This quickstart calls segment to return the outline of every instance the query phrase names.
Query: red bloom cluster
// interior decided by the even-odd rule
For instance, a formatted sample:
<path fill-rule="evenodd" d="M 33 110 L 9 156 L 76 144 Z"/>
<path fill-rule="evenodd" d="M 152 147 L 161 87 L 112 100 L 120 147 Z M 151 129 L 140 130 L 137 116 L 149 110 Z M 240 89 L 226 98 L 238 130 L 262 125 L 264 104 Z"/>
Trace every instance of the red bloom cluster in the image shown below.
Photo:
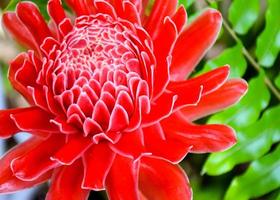
<path fill-rule="evenodd" d="M 243 80 L 237 79 L 228 80 L 229 66 L 224 66 L 197 77 L 187 79 L 208 48 L 213 44 L 220 29 L 222 19 L 220 13 L 210 9 L 205 11 L 192 23 L 185 27 L 187 18 L 185 8 L 177 6 L 177 0 L 155 0 L 150 13 L 147 13 L 148 0 L 65 0 L 69 7 L 74 11 L 76 18 L 64 10 L 60 0 L 48 0 L 48 12 L 51 18 L 48 25 L 40 13 L 36 5 L 31 2 L 22 2 L 18 4 L 15 12 L 6 12 L 3 16 L 3 22 L 6 29 L 13 37 L 30 50 L 19 55 L 10 63 L 9 78 L 13 86 L 29 103 L 31 107 L 6 110 L 0 111 L 0 137 L 8 138 L 21 131 L 29 132 L 32 136 L 29 140 L 16 146 L 1 159 L 0 180 L 0 193 L 8 193 L 34 186 L 50 179 L 51 183 L 46 199 L 87 199 L 90 190 L 107 190 L 110 200 L 132 200 L 147 199 L 176 200 L 191 199 L 192 193 L 186 176 L 177 164 L 183 159 L 188 152 L 198 153 L 220 151 L 228 148 L 236 142 L 235 131 L 224 125 L 195 125 L 193 121 L 223 109 L 238 101 L 247 89 L 247 84 Z"/>

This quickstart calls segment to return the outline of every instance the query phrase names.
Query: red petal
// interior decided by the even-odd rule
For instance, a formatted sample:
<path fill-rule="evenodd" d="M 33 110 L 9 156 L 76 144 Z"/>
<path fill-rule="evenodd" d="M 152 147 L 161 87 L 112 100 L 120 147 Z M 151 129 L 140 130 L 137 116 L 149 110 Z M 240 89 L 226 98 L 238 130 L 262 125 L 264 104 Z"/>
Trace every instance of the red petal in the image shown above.
<path fill-rule="evenodd" d="M 17 110 L 19 109 L 14 109 L 10 110 L 1 110 L 0 113 L 0 122 L 1 120 L 0 127 L 0 137 L 3 138 L 8 138 L 21 131 L 20 130 L 19 128 L 18 128 L 10 117 L 11 114 L 19 111 Z"/>
<path fill-rule="evenodd" d="M 236 143 L 236 138 L 235 131 L 231 128 L 227 126 L 223 125 L 218 125 L 214 124 L 208 125 L 193 125 L 188 122 L 178 115 L 173 115 L 161 123 L 165 131 L 167 139 L 169 138 L 175 140 L 180 141 L 186 145 L 192 146 L 190 152 L 200 153 L 221 151 L 227 149 Z"/>
<path fill-rule="evenodd" d="M 38 8 L 35 3 L 29 2 L 21 2 L 17 4 L 17 8 L 16 10 L 17 14 L 20 19 L 26 26 L 32 34 L 35 39 L 39 45 L 42 44 L 43 40 L 47 37 L 51 35 L 50 31 L 45 21 Z"/>
<path fill-rule="evenodd" d="M 184 158 L 191 148 L 191 145 L 187 145 L 182 142 L 178 140 L 175 140 L 171 138 L 166 138 L 165 135 L 164 131 L 159 123 L 154 125 L 146 128 L 143 128 L 144 136 L 144 140 L 145 146 L 147 150 L 145 151 L 151 152 L 153 157 L 158 157 L 162 159 L 168 160 L 170 162 L 174 163 L 178 163 Z"/>
<path fill-rule="evenodd" d="M 115 10 L 111 4 L 103 0 L 95 0 L 94 2 L 97 13 L 103 13 L 109 15 L 113 18 L 116 18 L 117 16 L 115 12 Z"/>
<path fill-rule="evenodd" d="M 153 124 L 167 117 L 172 113 L 175 102 L 177 98 L 177 96 L 171 93 L 164 93 L 154 102 L 153 103 L 151 108 L 151 112 L 143 116 L 142 124 L 146 124 L 144 125 L 147 126 L 151 124 Z"/>
<path fill-rule="evenodd" d="M 110 147 L 117 153 L 123 156 L 132 157 L 130 158 L 136 159 L 140 157 L 145 151 L 143 133 L 141 129 L 140 129 L 135 130 L 135 131 L 127 133 L 123 133 L 122 136 L 119 141 L 115 144 L 110 144 Z"/>
<path fill-rule="evenodd" d="M 16 14 L 11 12 L 7 12 L 3 14 L 2 20 L 5 27 L 18 42 L 24 45 L 30 49 L 32 49 L 38 52 L 39 52 L 39 48 L 33 36 L 23 23 L 21 22 Z"/>
<path fill-rule="evenodd" d="M 138 183 L 138 173 L 139 167 L 138 163 L 134 163 L 131 159 L 124 157 L 120 156 L 116 156 L 110 171 L 107 177 L 106 182 L 106 189 L 110 200 L 119 200 L 124 199 L 135 200 L 139 200 Z"/>
<path fill-rule="evenodd" d="M 176 12 L 172 17 L 172 20 L 176 25 L 178 32 L 182 32 L 181 31 L 184 27 L 186 25 L 187 19 L 187 13 L 183 5 L 181 5 Z"/>
<path fill-rule="evenodd" d="M 115 153 L 111 151 L 111 150 L 106 143 L 100 143 L 98 144 L 93 146 L 84 153 L 83 160 L 85 172 L 84 170 L 84 176 L 82 186 L 85 189 L 95 190 L 96 191 L 105 189 L 105 181 L 113 162 L 115 157 Z"/>
<path fill-rule="evenodd" d="M 61 23 L 59 22 L 62 22 L 66 17 L 64 10 L 62 6 L 61 0 L 49 0 L 48 3 L 48 12 L 50 16 L 54 21 L 57 25 Z"/>
<path fill-rule="evenodd" d="M 172 80 L 183 80 L 190 74 L 201 59 L 209 48 L 212 46 L 216 39 L 222 24 L 222 18 L 221 14 L 217 11 L 212 9 L 208 9 L 186 28 L 186 29 L 179 37 L 175 45 L 173 53 L 173 58 L 171 68 L 171 76 Z"/>
<path fill-rule="evenodd" d="M 166 17 L 162 23 L 162 25 L 161 29 L 158 34 L 155 38 L 154 42 L 154 46 L 155 50 L 154 50 L 157 61 L 157 64 L 155 68 L 154 77 L 154 86 L 153 97 L 155 98 L 162 93 L 165 89 L 170 79 L 170 73 L 169 75 L 170 66 L 171 62 L 170 57 L 168 57 L 173 49 L 173 45 L 175 42 L 178 34 L 176 28 L 175 24 L 171 20 L 169 17 Z"/>
<path fill-rule="evenodd" d="M 150 158 L 144 158 L 141 160 L 139 178 L 140 189 L 143 194 L 147 199 L 174 200 L 192 200 L 192 191 L 187 177 L 183 170 L 179 166 L 171 164 L 162 160 Z"/>
<path fill-rule="evenodd" d="M 11 113 L 11 117 L 16 125 L 20 130 L 29 132 L 34 133 L 39 132 L 48 134 L 51 133 L 59 133 L 59 129 L 53 124 L 49 122 L 52 118 L 48 113 L 41 109 L 37 107 L 30 107 L 28 108 L 17 109 L 17 112 L 13 113 Z"/>
<path fill-rule="evenodd" d="M 76 15 L 80 16 L 83 15 L 88 15 L 92 14 L 92 10 L 94 10 L 93 5 L 92 3 L 87 3 L 90 1 L 80 0 L 65 0 L 66 2 L 73 11 L 75 11 Z"/>
<path fill-rule="evenodd" d="M 223 85 L 229 76 L 230 70 L 229 66 L 223 66 L 225 67 L 220 67 L 216 69 L 202 75 L 184 81 L 176 82 L 172 82 L 168 85 L 168 89 L 176 93 L 176 91 L 180 92 L 180 91 L 184 90 L 184 88 L 191 88 L 195 87 L 197 88 L 201 86 L 203 87 L 202 94 L 202 95 L 206 95 L 210 93 Z M 185 94 L 189 93 L 186 90 Z"/>
<path fill-rule="evenodd" d="M 50 137 L 44 141 L 43 141 L 25 154 L 25 155 L 15 158 L 11 163 L 11 168 L 15 176 L 19 179 L 25 181 L 31 181 L 36 179 L 43 174 L 52 169 L 59 166 L 57 162 L 52 161 L 50 158 L 63 144 L 65 141 L 64 136 L 59 136 L 55 135 L 55 136 Z"/>
<path fill-rule="evenodd" d="M 69 166 L 64 166 L 55 170 L 54 174 L 51 181 L 51 185 L 46 197 L 46 200 L 87 200 L 89 195 L 90 190 L 85 190 L 81 188 L 82 181 L 83 177 L 83 170 L 82 161 L 78 159 L 75 163 Z"/>
<path fill-rule="evenodd" d="M 214 113 L 222 110 L 230 106 L 239 101 L 242 96 L 246 93 L 248 86 L 246 82 L 244 80 L 240 79 L 232 79 L 225 83 L 223 86 L 211 93 L 202 97 L 198 105 L 194 106 L 186 107 L 181 110 L 181 114 L 189 121 L 194 121 L 198 119 Z"/>
<path fill-rule="evenodd" d="M 9 79 L 11 83 L 15 89 L 16 90 L 25 97 L 30 104 L 33 104 L 33 100 L 31 95 L 29 93 L 27 89 L 23 84 L 18 81 L 16 77 L 18 72 L 23 65 L 26 59 L 28 59 L 28 55 L 25 53 L 21 53 L 13 60 L 11 62 L 8 75 Z"/>
<path fill-rule="evenodd" d="M 156 0 L 153 5 L 153 7 L 150 15 L 145 25 L 145 28 L 152 38 L 152 39 L 156 37 L 154 36 L 157 36 L 158 32 L 161 28 L 160 27 L 162 23 L 162 22 L 166 16 L 172 16 L 176 10 L 177 5 L 177 1 L 173 0 Z"/>
<path fill-rule="evenodd" d="M 32 181 L 22 181 L 16 178 L 13 174 L 10 168 L 10 164 L 14 158 L 21 156 L 32 149 L 36 146 L 41 143 L 42 139 L 36 138 L 37 137 L 32 137 L 32 138 L 23 143 L 20 144 L 16 146 L 12 149 L 5 155 L 1 158 L 0 162 L 2 163 L 0 170 L 0 194 L 14 192 L 20 190 L 26 189 L 42 183 L 46 181 L 50 178 L 51 174 L 51 172 L 44 174 L 36 179 Z"/>
<path fill-rule="evenodd" d="M 93 143 L 91 138 L 85 137 L 80 133 L 76 133 L 78 134 L 70 135 L 68 136 L 67 141 L 50 159 L 58 162 L 64 165 L 70 165 L 77 159 L 82 156 L 82 155 Z"/>
<path fill-rule="evenodd" d="M 119 105 L 115 105 L 115 106 L 111 114 L 109 124 L 108 131 L 119 131 L 124 128 L 129 124 L 129 118 L 127 112 L 123 107 Z"/>

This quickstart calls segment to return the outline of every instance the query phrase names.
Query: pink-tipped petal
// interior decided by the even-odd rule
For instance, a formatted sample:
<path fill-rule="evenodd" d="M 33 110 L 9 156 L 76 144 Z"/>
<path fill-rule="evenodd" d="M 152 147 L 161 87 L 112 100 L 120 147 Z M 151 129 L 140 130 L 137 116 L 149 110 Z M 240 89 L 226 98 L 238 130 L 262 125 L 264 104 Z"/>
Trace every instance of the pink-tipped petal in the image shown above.
<path fill-rule="evenodd" d="M 171 76 L 172 80 L 183 80 L 190 74 L 209 48 L 212 46 L 216 39 L 220 30 L 222 22 L 222 18 L 221 14 L 217 11 L 212 9 L 208 9 L 190 24 L 180 35 L 175 45 L 173 53 L 173 58 L 171 68 Z"/>
<path fill-rule="evenodd" d="M 139 187 L 144 196 L 148 199 L 171 200 L 192 200 L 192 191 L 187 177 L 183 170 L 177 165 L 173 165 L 165 161 L 159 159 L 149 158 L 142 158 L 141 161 L 139 175 Z"/>

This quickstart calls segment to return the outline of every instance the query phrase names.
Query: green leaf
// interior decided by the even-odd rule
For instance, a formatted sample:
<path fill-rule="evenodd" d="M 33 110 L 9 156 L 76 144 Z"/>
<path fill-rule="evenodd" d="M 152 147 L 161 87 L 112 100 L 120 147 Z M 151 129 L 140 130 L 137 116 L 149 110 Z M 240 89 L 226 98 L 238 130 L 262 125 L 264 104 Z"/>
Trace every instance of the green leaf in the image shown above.
<path fill-rule="evenodd" d="M 275 84 L 280 90 L 280 73 L 279 73 L 275 80 Z"/>
<path fill-rule="evenodd" d="M 280 6 L 280 1 L 278 0 L 268 0 L 268 8 L 266 12 L 266 25 L 264 30 L 260 35 L 257 40 L 256 53 L 256 55 L 260 64 L 261 65 L 265 67 L 272 67 L 280 50 L 280 14 L 279 10 Z"/>
<path fill-rule="evenodd" d="M 257 20 L 260 8 L 260 1 L 258 0 L 246 0 L 248 1 L 240 0 L 234 0 L 229 9 L 229 20 L 233 26 L 234 30 L 239 34 L 246 34 L 251 27 L 252 27 L 256 20 Z"/>
<path fill-rule="evenodd" d="M 280 186 L 280 146 L 278 146 L 276 150 L 269 154 L 253 162 L 252 163 L 244 175 L 237 177 L 233 180 L 225 196 L 225 200 L 246 200 L 258 197 L 272 191 Z"/>
<path fill-rule="evenodd" d="M 261 111 L 266 108 L 268 104 L 270 99 L 270 95 L 269 91 L 264 82 L 264 75 L 260 74 L 259 76 L 250 80 L 248 92 L 245 96 L 239 103 L 232 107 L 224 111 L 212 116 L 207 122 L 211 124 L 218 123 L 223 124 L 227 124 L 231 126 L 236 129 L 239 129 L 243 127 L 247 127 L 249 125 L 254 123 L 259 117 Z M 256 98 L 256 94 L 259 96 Z"/>
<path fill-rule="evenodd" d="M 224 152 L 217 153 L 211 154 L 204 165 L 203 172 L 206 172 L 211 175 L 219 175 L 227 172 L 231 170 L 235 165 L 246 162 L 254 160 L 259 158 L 269 151 L 273 143 L 279 142 L 280 138 L 280 117 L 280 106 L 276 106 L 266 111 L 261 119 L 257 122 L 244 129 L 238 131 L 238 143 L 232 148 Z"/>
<path fill-rule="evenodd" d="M 195 0 L 179 0 L 179 4 L 185 5 L 183 6 L 186 8 L 188 8 L 193 4 Z"/>
<path fill-rule="evenodd" d="M 215 58 L 211 60 L 207 61 L 207 62 L 200 73 L 204 73 L 208 71 L 227 64 L 231 66 L 231 72 L 230 76 L 231 78 L 236 77 L 242 77 L 246 71 L 247 65 L 246 59 L 244 57 L 242 53 L 242 48 L 243 48 L 241 44 L 236 44 L 236 45 L 230 48 L 225 49 L 222 53 Z"/>
<path fill-rule="evenodd" d="M 28 0 L 34 2 L 39 8 L 42 14 L 47 21 L 49 18 L 49 16 L 47 10 L 47 5 L 48 1 L 46 0 Z M 16 5 L 20 2 L 25 0 L 11 0 L 7 7 L 6 6 L 5 11 L 13 11 L 16 9 Z"/>

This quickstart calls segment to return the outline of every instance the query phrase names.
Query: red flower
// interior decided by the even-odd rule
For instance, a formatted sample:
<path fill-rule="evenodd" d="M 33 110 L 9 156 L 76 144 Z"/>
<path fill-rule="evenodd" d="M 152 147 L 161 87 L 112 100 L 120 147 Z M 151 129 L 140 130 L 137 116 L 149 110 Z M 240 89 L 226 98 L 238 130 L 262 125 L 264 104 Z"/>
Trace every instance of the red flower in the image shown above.
<path fill-rule="evenodd" d="M 3 17 L 4 25 L 11 35 L 30 50 L 17 56 L 10 64 L 9 79 L 14 87 L 29 103 L 31 107 L 6 110 L 0 111 L 0 137 L 8 138 L 21 131 L 30 132 L 33 136 L 27 141 L 16 146 L 1 159 L 0 180 L 0 193 L 12 192 L 34 186 L 50 179 L 51 183 L 46 199 L 86 199 L 90 190 L 106 190 L 111 200 L 125 200 L 148 199 L 174 200 L 191 199 L 192 194 L 187 177 L 177 164 L 183 159 L 188 152 L 196 153 L 220 151 L 228 148 L 236 142 L 235 131 L 224 125 L 195 125 L 192 121 L 221 110 L 237 102 L 247 89 L 246 83 L 239 79 L 227 80 L 229 73 L 229 67 L 225 66 L 209 72 L 203 75 L 185 80 L 215 40 L 220 29 L 222 18 L 218 11 L 207 10 L 185 28 L 186 12 L 182 6 L 177 8 L 177 0 L 156 0 L 149 15 L 146 15 L 147 0 L 66 0 L 77 16 L 74 20 L 66 14 L 59 0 L 49 0 L 48 9 L 51 19 L 48 25 L 36 6 L 30 2 L 19 3 L 15 12 L 6 12 Z"/>

